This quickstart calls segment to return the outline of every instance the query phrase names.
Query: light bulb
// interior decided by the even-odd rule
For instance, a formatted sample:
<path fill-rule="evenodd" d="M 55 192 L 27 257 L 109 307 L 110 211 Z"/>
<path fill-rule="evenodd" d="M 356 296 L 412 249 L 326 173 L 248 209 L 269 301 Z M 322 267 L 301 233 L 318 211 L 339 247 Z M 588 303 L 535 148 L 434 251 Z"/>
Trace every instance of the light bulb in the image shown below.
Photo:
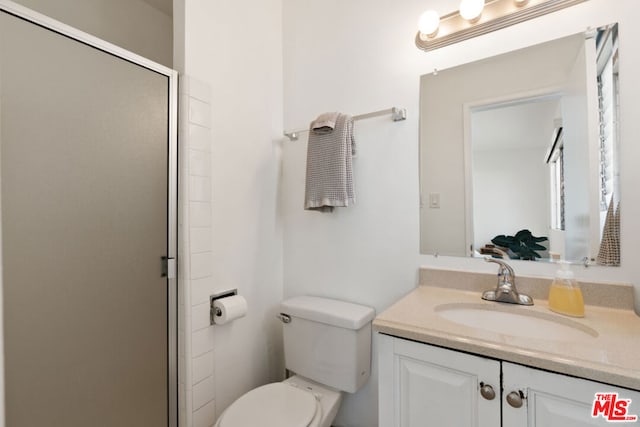
<path fill-rule="evenodd" d="M 421 35 L 434 37 L 437 32 L 439 26 L 440 18 L 439 14 L 433 10 L 427 10 L 421 15 L 419 19 L 418 26 Z"/>
<path fill-rule="evenodd" d="M 529 0 L 514 0 L 515 3 L 517 7 L 519 7 L 523 6 L 527 4 Z"/>
<path fill-rule="evenodd" d="M 480 16 L 484 7 L 484 0 L 462 0 L 460 4 L 459 12 L 462 17 L 467 20 L 472 21 L 477 20 Z"/>

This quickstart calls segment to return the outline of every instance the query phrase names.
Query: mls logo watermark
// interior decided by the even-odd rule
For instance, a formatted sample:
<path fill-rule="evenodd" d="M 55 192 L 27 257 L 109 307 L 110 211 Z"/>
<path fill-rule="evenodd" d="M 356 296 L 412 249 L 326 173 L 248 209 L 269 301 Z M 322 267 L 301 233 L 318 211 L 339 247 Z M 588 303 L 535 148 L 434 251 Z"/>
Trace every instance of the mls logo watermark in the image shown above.
<path fill-rule="evenodd" d="M 592 409 L 591 417 L 594 418 L 601 416 L 609 422 L 634 422 L 638 420 L 638 416 L 629 414 L 629 410 L 632 400 L 628 399 L 619 398 L 618 393 L 596 393 Z"/>

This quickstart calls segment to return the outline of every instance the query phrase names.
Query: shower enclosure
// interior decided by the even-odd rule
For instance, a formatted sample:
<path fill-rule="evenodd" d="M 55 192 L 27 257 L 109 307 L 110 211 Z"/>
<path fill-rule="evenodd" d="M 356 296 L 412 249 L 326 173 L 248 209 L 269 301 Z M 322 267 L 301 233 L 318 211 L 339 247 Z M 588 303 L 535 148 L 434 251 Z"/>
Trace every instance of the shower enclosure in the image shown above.
<path fill-rule="evenodd" d="M 177 359 L 175 254 L 176 250 L 176 72 L 6 1 L 0 0 L 0 172 L 1 244 L 5 365 L 6 425 L 13 427 L 52 426 L 59 427 L 114 426 L 158 427 L 177 425 Z"/>

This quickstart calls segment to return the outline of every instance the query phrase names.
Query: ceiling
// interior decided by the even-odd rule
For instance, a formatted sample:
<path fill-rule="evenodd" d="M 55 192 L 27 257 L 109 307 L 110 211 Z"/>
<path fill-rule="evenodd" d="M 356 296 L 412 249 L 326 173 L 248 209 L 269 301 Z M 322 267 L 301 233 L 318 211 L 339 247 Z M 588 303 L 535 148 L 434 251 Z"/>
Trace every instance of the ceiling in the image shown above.
<path fill-rule="evenodd" d="M 166 14 L 166 15 L 171 16 L 173 15 L 173 0 L 142 0 L 142 1 L 159 10 Z"/>

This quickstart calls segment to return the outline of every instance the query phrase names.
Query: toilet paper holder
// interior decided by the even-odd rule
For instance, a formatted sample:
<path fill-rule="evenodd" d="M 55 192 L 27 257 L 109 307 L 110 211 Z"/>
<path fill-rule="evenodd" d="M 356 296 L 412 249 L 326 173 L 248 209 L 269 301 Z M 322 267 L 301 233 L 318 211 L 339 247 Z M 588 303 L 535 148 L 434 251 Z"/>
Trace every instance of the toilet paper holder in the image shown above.
<path fill-rule="evenodd" d="M 214 301 L 223 298 L 229 297 L 237 294 L 237 289 L 234 289 L 225 291 L 216 294 L 210 295 L 210 325 L 215 325 L 215 319 L 216 315 L 220 315 L 220 309 L 215 307 L 214 306 Z"/>

